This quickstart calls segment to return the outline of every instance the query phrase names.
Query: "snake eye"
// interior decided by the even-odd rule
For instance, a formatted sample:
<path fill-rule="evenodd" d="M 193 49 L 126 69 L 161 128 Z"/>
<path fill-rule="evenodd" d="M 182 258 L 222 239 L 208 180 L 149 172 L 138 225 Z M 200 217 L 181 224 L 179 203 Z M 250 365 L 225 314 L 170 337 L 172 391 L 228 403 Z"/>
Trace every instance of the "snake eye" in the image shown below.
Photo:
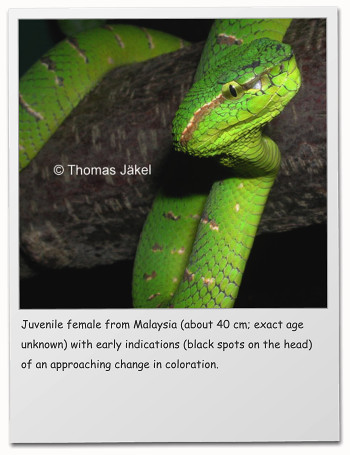
<path fill-rule="evenodd" d="M 237 92 L 234 86 L 233 85 L 229 85 L 229 90 L 231 94 L 233 97 L 237 97 Z"/>
<path fill-rule="evenodd" d="M 244 88 L 236 82 L 232 81 L 227 83 L 222 86 L 222 94 L 226 99 L 233 100 L 239 99 L 243 94 L 244 92 Z"/>

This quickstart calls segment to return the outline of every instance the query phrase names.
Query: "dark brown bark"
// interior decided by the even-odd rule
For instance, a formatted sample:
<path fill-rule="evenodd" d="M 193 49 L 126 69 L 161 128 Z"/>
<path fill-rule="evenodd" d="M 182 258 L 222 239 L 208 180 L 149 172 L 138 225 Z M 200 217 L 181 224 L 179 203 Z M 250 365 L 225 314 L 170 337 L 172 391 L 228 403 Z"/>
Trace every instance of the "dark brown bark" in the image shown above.
<path fill-rule="evenodd" d="M 178 106 L 189 87 L 202 49 L 201 43 L 141 64 L 119 68 L 108 75 L 96 89 L 85 98 L 41 151 L 35 160 L 20 174 L 20 219 L 22 252 L 29 263 L 47 268 L 81 268 L 110 264 L 121 259 L 133 259 L 139 235 L 155 194 L 165 170 L 169 170 L 169 157 L 175 156 L 172 150 L 171 123 Z M 258 232 L 279 232 L 323 222 L 326 218 L 326 71 L 325 20 L 295 20 L 284 39 L 292 45 L 302 74 L 302 89 L 282 114 L 267 127 L 267 134 L 279 144 L 283 158 L 280 174 L 272 191 Z M 70 175 L 68 164 L 77 164 L 81 169 L 95 167 L 116 167 L 116 176 L 82 175 Z M 140 176 L 120 176 L 124 164 L 152 165 L 152 174 Z M 55 176 L 52 168 L 57 164 L 65 165 L 64 176 Z"/>

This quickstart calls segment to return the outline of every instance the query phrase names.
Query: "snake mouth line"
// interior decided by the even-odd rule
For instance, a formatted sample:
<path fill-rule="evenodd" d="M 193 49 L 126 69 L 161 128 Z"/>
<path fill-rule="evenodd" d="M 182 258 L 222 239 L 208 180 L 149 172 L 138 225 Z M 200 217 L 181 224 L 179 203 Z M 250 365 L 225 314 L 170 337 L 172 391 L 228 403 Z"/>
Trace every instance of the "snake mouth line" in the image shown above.
<path fill-rule="evenodd" d="M 208 103 L 205 104 L 196 111 L 187 125 L 183 131 L 179 142 L 183 146 L 189 142 L 193 135 L 193 134 L 202 118 L 207 115 L 210 111 L 216 107 L 221 104 L 226 100 L 221 92 L 218 96 Z"/>
<path fill-rule="evenodd" d="M 192 138 L 200 121 L 212 111 L 227 100 L 221 92 L 211 101 L 205 104 L 195 111 L 191 119 L 183 131 L 180 138 L 179 142 L 182 147 L 186 146 Z M 251 118 L 239 121 L 232 125 L 229 125 L 219 130 L 217 134 L 210 136 L 206 141 L 201 141 L 200 148 L 206 148 L 207 145 L 216 141 L 216 139 L 224 133 L 234 128 L 239 128 L 246 124 L 252 122 Z M 294 70 L 295 66 L 290 70 L 286 70 L 285 78 L 276 92 L 272 94 L 264 106 L 260 109 L 258 113 L 253 113 L 246 109 L 253 117 L 258 118 L 261 113 L 266 110 L 276 97 L 280 96 L 279 93 L 285 82 Z M 263 72 L 249 81 L 241 85 L 247 90 L 249 90 L 257 81 L 262 79 L 265 75 L 269 75 L 276 66 L 267 69 Z M 293 54 L 279 63 L 279 67 L 286 62 L 290 63 L 293 57 Z M 216 148 L 215 154 L 219 153 L 217 148 Z M 274 85 L 272 81 L 269 82 Z"/>

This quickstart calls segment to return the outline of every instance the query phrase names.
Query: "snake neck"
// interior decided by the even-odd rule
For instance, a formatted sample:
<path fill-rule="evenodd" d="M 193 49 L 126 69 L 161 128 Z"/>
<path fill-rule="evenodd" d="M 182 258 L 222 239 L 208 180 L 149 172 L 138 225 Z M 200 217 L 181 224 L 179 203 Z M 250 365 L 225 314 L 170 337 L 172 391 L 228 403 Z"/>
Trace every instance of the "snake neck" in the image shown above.
<path fill-rule="evenodd" d="M 225 308 L 234 306 L 246 265 L 269 193 L 274 183 L 280 164 L 280 153 L 276 144 L 269 138 L 261 134 L 261 129 L 248 136 L 243 137 L 227 150 L 226 155 L 221 157 L 221 163 L 234 169 L 234 177 L 216 182 L 212 187 L 211 196 L 206 202 L 198 228 L 193 250 L 179 286 L 171 302 L 173 307 L 202 307 Z M 199 292 L 193 294 L 194 289 Z"/>
<path fill-rule="evenodd" d="M 200 197 L 196 199 L 190 195 L 182 200 L 165 198 L 159 195 L 156 200 L 142 234 L 146 247 L 139 248 L 135 263 L 133 292 L 135 306 L 141 307 L 214 308 L 228 308 L 234 306 L 249 255 L 270 190 L 273 185 L 279 164 L 279 152 L 275 143 L 257 131 L 249 137 L 243 137 L 232 145 L 220 159 L 233 170 L 234 177 L 218 181 L 213 185 L 210 197 L 206 201 Z M 162 257 L 167 258 L 161 267 L 159 262 Z M 257 158 L 255 163 L 251 161 L 253 155 Z M 173 270 L 169 275 L 168 269 Z M 194 225 L 189 229 L 189 224 Z"/>
<path fill-rule="evenodd" d="M 241 177 L 254 178 L 268 176 L 274 179 L 278 172 L 280 166 L 281 156 L 278 148 L 274 141 L 268 137 L 262 134 L 262 128 L 257 128 L 242 135 L 229 146 L 219 158 L 220 163 L 225 166 L 233 169 L 235 175 Z"/>

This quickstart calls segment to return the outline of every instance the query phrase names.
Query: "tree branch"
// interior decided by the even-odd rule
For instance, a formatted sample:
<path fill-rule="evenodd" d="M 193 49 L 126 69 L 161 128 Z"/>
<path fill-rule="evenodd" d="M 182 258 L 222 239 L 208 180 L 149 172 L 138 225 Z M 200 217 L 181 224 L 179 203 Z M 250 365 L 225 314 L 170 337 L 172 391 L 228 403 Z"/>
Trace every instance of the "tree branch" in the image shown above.
<path fill-rule="evenodd" d="M 31 165 L 20 174 L 20 211 L 21 249 L 28 264 L 48 268 L 83 268 L 109 264 L 121 259 L 133 259 L 141 229 L 165 170 L 176 172 L 168 160 L 175 155 L 172 149 L 171 122 L 180 103 L 190 86 L 201 52 L 202 44 L 197 44 L 176 52 L 142 63 L 119 68 L 110 73 L 78 106 L 41 151 Z M 293 47 L 302 76 L 302 88 L 297 96 L 267 128 L 267 134 L 278 143 L 283 156 L 280 174 L 272 191 L 258 232 L 279 232 L 326 221 L 326 31 L 325 20 L 293 20 L 285 39 Z M 114 176 L 91 175 L 69 175 L 68 163 L 78 165 L 81 169 L 95 167 L 114 167 L 118 173 Z M 152 175 L 123 176 L 119 174 L 125 164 L 152 165 Z M 64 164 L 65 172 L 63 176 L 53 175 L 54 164 Z M 25 265 L 21 268 L 24 276 L 29 272 Z"/>

